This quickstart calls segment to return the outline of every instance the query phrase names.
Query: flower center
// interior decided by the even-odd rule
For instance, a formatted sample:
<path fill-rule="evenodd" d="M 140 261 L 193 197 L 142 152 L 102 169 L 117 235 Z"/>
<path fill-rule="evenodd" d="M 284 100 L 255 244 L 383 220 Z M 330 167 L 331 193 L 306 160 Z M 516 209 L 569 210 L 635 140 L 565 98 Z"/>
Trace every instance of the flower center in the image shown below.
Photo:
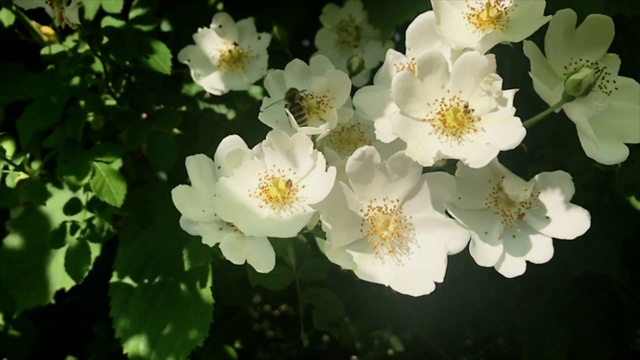
<path fill-rule="evenodd" d="M 318 126 L 317 121 L 323 121 L 323 118 L 327 112 L 334 108 L 330 103 L 335 99 L 326 94 L 319 95 L 314 93 L 306 92 L 301 94 L 304 107 L 309 123 L 317 123 L 313 125 Z"/>
<path fill-rule="evenodd" d="M 67 23 L 65 16 L 65 11 L 67 7 L 71 4 L 71 0 L 46 0 L 44 2 L 52 8 L 53 16 L 55 24 L 56 24 L 64 28 Z"/>
<path fill-rule="evenodd" d="M 362 30 L 360 26 L 356 23 L 354 18 L 351 15 L 347 18 L 342 20 L 332 29 L 337 38 L 336 42 L 337 46 L 346 49 L 350 49 L 358 47 L 359 43 L 360 43 Z"/>
<path fill-rule="evenodd" d="M 357 123 L 355 124 L 346 125 L 331 131 L 325 139 L 326 145 L 334 150 L 342 157 L 347 157 L 353 153 L 354 151 L 363 146 L 372 144 L 371 140 L 367 138 L 365 125 Z"/>
<path fill-rule="evenodd" d="M 257 188 L 249 192 L 250 197 L 258 199 L 262 201 L 261 208 L 267 207 L 273 211 L 277 212 L 289 209 L 301 200 L 298 194 L 302 187 L 293 183 L 292 179 L 295 178 L 295 173 L 290 168 L 287 173 L 282 169 L 275 169 L 269 172 L 266 172 L 260 175 Z"/>
<path fill-rule="evenodd" d="M 511 227 L 518 221 L 523 221 L 526 215 L 526 212 L 537 207 L 534 203 L 537 200 L 539 193 L 532 193 L 528 199 L 520 201 L 513 200 L 505 191 L 502 182 L 504 180 L 504 176 L 501 181 L 494 185 L 489 195 L 485 201 L 485 206 L 495 214 L 501 217 L 501 223 L 506 227 Z"/>
<path fill-rule="evenodd" d="M 470 134 L 474 134 L 482 130 L 478 123 L 483 119 L 479 116 L 473 116 L 474 109 L 470 108 L 469 102 L 462 100 L 459 96 L 455 95 L 448 98 L 443 97 L 428 105 L 433 110 L 422 120 L 431 124 L 433 128 L 432 133 L 438 136 L 438 138 L 446 138 L 451 141 L 461 144 L 467 139 L 466 136 Z"/>
<path fill-rule="evenodd" d="M 409 70 L 412 74 L 416 75 L 416 60 L 414 56 L 406 61 L 395 63 L 393 65 L 395 69 L 396 73 L 398 73 L 404 70 Z"/>
<path fill-rule="evenodd" d="M 513 0 L 491 0 L 481 1 L 465 0 L 468 11 L 462 14 L 466 20 L 475 30 L 483 33 L 487 33 L 493 31 L 503 31 L 507 29 L 510 21 L 510 12 L 513 5 Z"/>
<path fill-rule="evenodd" d="M 217 50 L 217 55 L 214 55 L 214 62 L 217 56 L 217 65 L 220 70 L 233 72 L 240 71 L 244 71 L 247 60 L 249 59 L 251 55 L 250 51 L 243 49 L 237 42 L 224 42 Z"/>
<path fill-rule="evenodd" d="M 582 58 L 575 60 L 571 58 L 569 63 L 563 67 L 563 78 L 567 78 L 572 75 L 575 74 L 582 69 L 590 69 L 593 73 L 596 83 L 593 88 L 598 90 L 609 97 L 613 92 L 618 90 L 616 80 L 611 78 L 615 76 L 606 65 L 601 64 L 596 60 L 587 60 Z"/>
<path fill-rule="evenodd" d="M 391 199 L 384 197 L 381 201 L 374 199 L 362 210 L 363 216 L 360 233 L 362 237 L 366 239 L 374 251 L 377 257 L 381 258 L 387 254 L 398 260 L 400 256 L 405 256 L 410 254 L 410 249 L 409 244 L 413 239 L 414 232 L 410 220 L 413 218 L 405 216 L 399 199 Z"/>

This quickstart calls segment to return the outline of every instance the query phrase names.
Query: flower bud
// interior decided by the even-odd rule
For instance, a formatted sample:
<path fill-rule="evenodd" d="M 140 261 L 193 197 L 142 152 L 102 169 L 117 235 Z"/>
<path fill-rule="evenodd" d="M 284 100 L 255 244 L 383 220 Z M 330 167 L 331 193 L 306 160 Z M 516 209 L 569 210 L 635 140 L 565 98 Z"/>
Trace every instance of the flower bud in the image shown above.
<path fill-rule="evenodd" d="M 569 95 L 576 98 L 581 97 L 587 96 L 595 86 L 599 78 L 599 74 L 594 70 L 588 67 L 583 67 L 578 70 L 572 74 L 567 77 L 564 84 L 564 88 L 565 94 Z"/>
<path fill-rule="evenodd" d="M 359 56 L 356 55 L 351 57 L 347 60 L 347 66 L 348 72 L 351 77 L 356 75 L 363 71 L 365 66 L 364 65 L 364 59 L 363 59 Z"/>

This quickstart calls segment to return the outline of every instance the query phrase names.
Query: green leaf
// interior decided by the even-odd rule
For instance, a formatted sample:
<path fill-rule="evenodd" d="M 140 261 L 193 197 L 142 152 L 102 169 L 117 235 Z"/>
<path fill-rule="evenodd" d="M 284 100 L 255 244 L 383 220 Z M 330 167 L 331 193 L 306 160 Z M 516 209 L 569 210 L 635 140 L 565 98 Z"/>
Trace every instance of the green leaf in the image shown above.
<path fill-rule="evenodd" d="M 294 273 L 287 267 L 277 263 L 275 267 L 271 272 L 265 274 L 256 272 L 251 266 L 247 266 L 249 280 L 252 286 L 260 285 L 270 290 L 276 291 L 284 289 L 291 284 L 294 279 Z"/>
<path fill-rule="evenodd" d="M 56 249 L 51 248 L 51 236 L 52 230 L 57 229 L 64 221 L 76 219 L 63 214 L 63 206 L 76 194 L 67 189 L 59 189 L 49 185 L 48 190 L 52 195 L 47 201 L 45 206 L 27 207 L 15 218 L 10 220 L 8 224 L 10 232 L 3 240 L 0 250 L 0 283 L 8 289 L 16 304 L 16 312 L 53 302 L 55 293 L 59 290 L 72 288 L 77 283 L 65 272 L 65 260 L 66 246 Z M 94 248 L 92 254 L 92 261 L 97 257 L 99 248 Z"/>
<path fill-rule="evenodd" d="M 82 281 L 91 268 L 92 262 L 91 250 L 90 245 L 95 246 L 100 246 L 97 244 L 91 244 L 84 240 L 76 237 L 71 237 L 71 239 L 66 250 L 64 262 L 66 272 L 68 273 L 71 278 L 78 283 L 82 282 Z"/>
<path fill-rule="evenodd" d="M 97 13 L 100 7 L 101 3 L 101 1 L 95 0 L 93 1 L 85 1 L 81 2 L 82 7 L 84 10 L 84 18 L 89 21 L 93 20 Z"/>
<path fill-rule="evenodd" d="M 67 95 L 55 92 L 53 92 L 46 96 L 37 99 L 26 108 L 20 117 L 16 122 L 16 126 L 19 134 L 20 144 L 24 147 L 30 142 L 35 134 L 39 131 L 48 129 L 53 125 L 57 123 L 62 115 L 63 109 L 67 99 Z"/>
<path fill-rule="evenodd" d="M 298 275 L 301 280 L 309 282 L 316 281 L 321 281 L 326 279 L 327 273 L 332 267 L 332 264 L 325 258 L 315 257 L 311 257 L 303 261 L 298 270 Z"/>
<path fill-rule="evenodd" d="M 374 0 L 364 0 L 364 7 L 369 16 L 369 20 L 374 28 L 380 29 L 381 33 L 383 39 L 392 39 L 394 32 L 404 30 L 398 27 L 405 26 L 417 16 L 431 8 L 430 3 L 426 1 L 402 0 L 398 1 Z"/>
<path fill-rule="evenodd" d="M 201 269 L 206 272 L 206 282 L 200 281 L 201 275 L 196 272 L 189 273 L 183 281 L 167 278 L 156 281 L 137 284 L 129 280 L 116 279 L 111 282 L 109 290 L 111 310 L 116 337 L 120 339 L 125 354 L 134 359 L 186 359 L 193 349 L 201 345 L 208 334 L 213 315 L 213 298 L 211 292 L 211 269 L 209 265 Z"/>
<path fill-rule="evenodd" d="M 124 4 L 124 0 L 102 0 L 102 7 L 107 13 L 118 14 L 121 12 Z"/>
<path fill-rule="evenodd" d="M 142 65 L 150 69 L 167 75 L 171 74 L 172 68 L 172 54 L 169 48 L 162 42 L 156 39 L 150 38 L 148 43 L 143 46 L 141 50 L 140 60 Z"/>
<path fill-rule="evenodd" d="M 91 188 L 100 199 L 113 206 L 120 207 L 123 203 L 126 195 L 127 189 L 126 181 L 120 172 L 108 164 L 100 162 L 93 162 L 94 173 L 90 181 Z"/>
<path fill-rule="evenodd" d="M 26 201 L 32 202 L 38 205 L 44 205 L 50 195 L 51 195 L 47 189 L 46 185 L 40 181 L 33 178 L 28 178 L 23 180 L 18 183 L 18 189 L 20 190 L 23 197 Z"/>
<path fill-rule="evenodd" d="M 1 10 L 0 8 L 0 21 L 3 25 L 5 27 L 9 27 L 13 24 L 15 20 L 15 16 L 10 10 L 6 8 L 2 8 Z"/>

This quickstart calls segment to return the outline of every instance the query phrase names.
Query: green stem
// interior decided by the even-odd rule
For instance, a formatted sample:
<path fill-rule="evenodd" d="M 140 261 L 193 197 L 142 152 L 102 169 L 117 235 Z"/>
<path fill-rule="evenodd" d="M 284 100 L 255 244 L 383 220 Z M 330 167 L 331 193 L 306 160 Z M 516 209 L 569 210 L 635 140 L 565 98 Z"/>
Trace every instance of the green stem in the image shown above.
<path fill-rule="evenodd" d="M 29 29 L 33 36 L 40 44 L 45 45 L 47 44 L 48 40 L 40 31 L 36 26 L 33 21 L 22 12 L 18 7 L 14 5 L 10 11 L 12 11 L 20 21 L 24 23 Z"/>
<path fill-rule="evenodd" d="M 308 345 L 308 336 L 305 330 L 303 317 L 304 315 L 304 309 L 301 298 L 301 291 L 299 279 L 297 269 L 295 251 L 291 242 L 288 247 L 288 254 L 294 276 L 295 283 L 297 296 L 298 308 L 300 327 L 300 337 L 303 343 L 303 347 L 306 348 Z"/>
<path fill-rule="evenodd" d="M 0 156 L 0 160 L 5 162 L 10 165 L 15 169 L 17 169 L 19 166 L 11 160 L 4 156 Z"/>
<path fill-rule="evenodd" d="M 564 93 L 560 101 L 544 111 L 527 120 L 522 123 L 527 128 L 529 128 L 536 124 L 540 120 L 554 112 L 565 104 L 574 101 L 575 97 L 565 94 Z"/>

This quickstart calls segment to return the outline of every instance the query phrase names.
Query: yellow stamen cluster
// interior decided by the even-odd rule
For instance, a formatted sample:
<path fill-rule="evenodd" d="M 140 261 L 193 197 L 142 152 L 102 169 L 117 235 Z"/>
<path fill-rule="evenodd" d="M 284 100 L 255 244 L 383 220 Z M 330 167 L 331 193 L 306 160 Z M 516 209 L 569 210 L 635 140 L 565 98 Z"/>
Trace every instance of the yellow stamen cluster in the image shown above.
<path fill-rule="evenodd" d="M 357 48 L 361 40 L 362 33 L 362 29 L 356 22 L 354 18 L 350 15 L 345 19 L 339 21 L 337 25 L 332 29 L 337 38 L 336 42 L 337 46 L 346 49 L 350 49 Z"/>
<path fill-rule="evenodd" d="M 217 50 L 216 54 L 214 56 L 214 60 L 220 70 L 234 72 L 244 72 L 247 62 L 251 56 L 251 52 L 247 49 L 242 48 L 237 42 L 224 42 Z"/>
<path fill-rule="evenodd" d="M 468 24 L 470 24 L 474 30 L 484 33 L 488 33 L 492 31 L 503 31 L 508 28 L 510 20 L 510 13 L 513 7 L 513 1 L 509 0 L 488 0 L 480 5 L 475 1 L 469 0 L 465 0 L 468 11 L 463 13 L 463 15 Z"/>
<path fill-rule="evenodd" d="M 259 182 L 256 189 L 249 190 L 249 197 L 261 200 L 260 208 L 268 208 L 276 213 L 284 210 L 289 210 L 301 201 L 300 197 L 298 193 L 303 187 L 293 183 L 296 177 L 295 172 L 291 169 L 285 170 L 275 167 L 270 171 L 263 173 L 259 176 Z"/>
<path fill-rule="evenodd" d="M 354 151 L 363 146 L 372 144 L 371 140 L 366 137 L 366 130 L 365 125 L 357 123 L 340 127 L 330 132 L 325 139 L 326 145 L 338 153 L 341 157 L 346 157 L 352 154 Z"/>
<path fill-rule="evenodd" d="M 437 135 L 439 139 L 445 138 L 460 144 L 467 140 L 467 135 L 478 133 L 482 129 L 479 125 L 482 119 L 480 116 L 473 116 L 474 109 L 470 107 L 468 102 L 461 99 L 459 95 L 455 95 L 447 97 L 443 97 L 428 105 L 433 110 L 422 120 L 431 124 L 433 128 L 433 134 Z"/>
<path fill-rule="evenodd" d="M 502 179 L 493 186 L 491 191 L 485 201 L 485 206 L 501 218 L 501 223 L 506 227 L 511 227 L 518 221 L 522 221 L 525 219 L 527 211 L 537 208 L 535 203 L 540 193 L 532 193 L 528 199 L 520 201 L 513 200 L 504 190 L 503 184 L 504 176 Z"/>
<path fill-rule="evenodd" d="M 334 100 L 334 98 L 325 93 L 321 95 L 309 92 L 306 92 L 301 95 L 303 96 L 304 108 L 308 118 L 309 122 L 322 120 L 327 112 L 334 108 L 330 105 Z"/>
<path fill-rule="evenodd" d="M 362 238 L 366 239 L 374 251 L 377 257 L 381 258 L 388 255 L 399 261 L 400 257 L 410 255 L 411 251 L 409 244 L 414 238 L 414 231 L 411 222 L 412 217 L 405 216 L 399 199 L 390 199 L 385 197 L 380 200 L 376 199 L 371 200 L 367 206 L 361 211 L 363 216 L 360 232 Z"/>
<path fill-rule="evenodd" d="M 613 75 L 607 66 L 601 64 L 596 60 L 589 60 L 580 58 L 576 60 L 571 59 L 568 65 L 563 66 L 564 73 L 562 74 L 564 78 L 566 78 L 583 68 L 590 68 L 594 72 L 597 79 L 596 87 L 605 95 L 610 96 L 613 92 L 618 90 L 617 84 L 615 79 L 610 79 Z"/>
<path fill-rule="evenodd" d="M 394 63 L 393 65 L 395 69 L 396 73 L 398 73 L 404 70 L 409 70 L 412 74 L 416 75 L 416 60 L 414 56 L 407 61 L 405 62 Z"/>

